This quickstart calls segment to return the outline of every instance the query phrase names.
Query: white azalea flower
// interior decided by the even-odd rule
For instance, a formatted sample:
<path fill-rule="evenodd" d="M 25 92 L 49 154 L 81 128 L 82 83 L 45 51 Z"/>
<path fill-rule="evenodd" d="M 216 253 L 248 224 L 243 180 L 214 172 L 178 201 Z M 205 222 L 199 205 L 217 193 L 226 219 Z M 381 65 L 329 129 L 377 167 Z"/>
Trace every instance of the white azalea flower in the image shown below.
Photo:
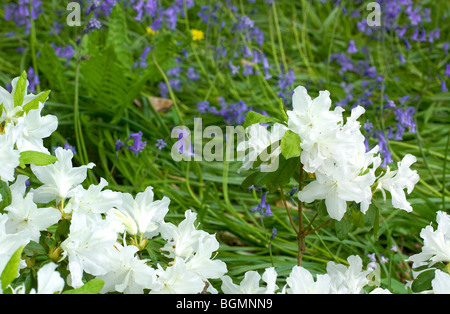
<path fill-rule="evenodd" d="M 116 251 L 113 252 L 112 263 L 109 270 L 105 275 L 101 275 L 97 277 L 105 281 L 105 285 L 100 292 L 103 293 L 111 292 L 115 291 L 127 294 L 142 294 L 144 289 L 161 289 L 160 285 L 156 281 L 155 270 L 146 264 L 146 260 L 141 260 L 135 256 L 139 248 L 135 246 L 129 246 L 123 247 L 119 245 L 116 245 Z"/>
<path fill-rule="evenodd" d="M 382 288 L 378 287 L 376 288 L 369 293 L 370 294 L 391 294 L 393 293 L 388 290 L 389 289 L 384 289 Z"/>
<path fill-rule="evenodd" d="M 155 272 L 161 287 L 158 289 L 154 289 L 149 292 L 152 294 L 197 294 L 203 291 L 206 284 L 198 274 L 188 270 L 184 261 L 182 258 L 177 258 L 174 263 L 165 269 L 160 265 L 158 263 L 158 268 Z"/>
<path fill-rule="evenodd" d="M 317 275 L 316 282 L 311 273 L 306 269 L 300 266 L 294 266 L 289 276 L 286 280 L 287 286 L 284 290 L 289 294 L 326 294 L 330 293 L 330 278 L 328 274 L 321 275 Z"/>
<path fill-rule="evenodd" d="M 19 130 L 17 127 L 13 127 L 12 124 L 8 124 L 5 129 L 3 133 L 0 133 L 0 179 L 6 182 L 10 181 L 14 181 L 14 176 L 15 168 L 19 167 L 20 161 L 19 163 L 20 152 L 14 148 L 15 144 L 18 137 Z"/>
<path fill-rule="evenodd" d="M 4 268 L 10 259 L 13 254 L 22 246 L 26 246 L 30 241 L 31 236 L 27 230 L 23 230 L 16 233 L 8 233 L 6 230 L 6 225 L 8 221 L 8 217 L 7 214 L 0 214 L 0 274 L 2 273 Z"/>
<path fill-rule="evenodd" d="M 427 226 L 421 230 L 420 237 L 424 240 L 424 244 L 420 253 L 410 256 L 407 261 L 413 261 L 413 266 L 414 268 L 430 262 L 433 264 L 439 262 L 450 262 L 450 216 L 444 212 L 438 210 L 437 215 L 437 227 L 434 231 L 432 226 Z"/>
<path fill-rule="evenodd" d="M 398 170 L 390 171 L 389 167 L 384 175 L 378 179 L 377 189 L 380 189 L 383 195 L 384 199 L 386 199 L 386 195 L 384 190 L 388 190 L 392 197 L 392 205 L 396 208 L 402 209 L 410 213 L 413 210 L 410 204 L 407 200 L 404 191 L 405 187 L 409 195 L 414 188 L 415 184 L 420 180 L 416 170 L 411 170 L 410 166 L 417 161 L 416 157 L 410 154 L 406 154 L 400 163 L 398 161 Z"/>
<path fill-rule="evenodd" d="M 30 292 L 30 294 L 52 294 L 59 293 L 63 290 L 65 283 L 64 279 L 61 277 L 60 273 L 56 271 L 58 265 L 52 262 L 45 265 L 40 269 L 38 270 L 37 275 L 37 283 L 38 281 L 37 291 L 33 288 Z"/>
<path fill-rule="evenodd" d="M 112 209 L 118 207 L 122 204 L 122 200 L 119 195 L 120 193 L 102 189 L 109 184 L 104 178 L 101 178 L 99 185 L 92 185 L 85 189 L 80 185 L 73 189 L 72 196 L 66 206 L 64 207 L 63 212 L 67 214 L 72 214 L 72 222 L 80 220 L 82 221 L 86 221 L 86 219 L 93 219 L 95 220 L 99 218 L 101 214 L 105 214 Z"/>
<path fill-rule="evenodd" d="M 450 274 L 444 272 L 440 270 L 436 270 L 435 274 L 435 278 L 431 282 L 434 294 L 450 294 Z"/>
<path fill-rule="evenodd" d="M 168 252 L 167 257 L 174 258 L 180 257 L 186 259 L 191 257 L 197 251 L 200 238 L 207 234 L 207 233 L 201 230 L 197 230 L 194 223 L 198 215 L 190 210 L 185 211 L 185 219 L 176 226 L 171 223 L 163 223 L 161 227 L 161 235 L 168 243 L 160 250 Z"/>
<path fill-rule="evenodd" d="M 347 209 L 347 201 L 354 201 L 362 204 L 361 209 L 364 213 L 368 208 L 372 197 L 371 186 L 375 181 L 375 176 L 373 170 L 363 175 L 359 175 L 360 171 L 352 172 L 350 168 L 343 168 L 334 165 L 325 168 L 325 174 L 320 171 L 316 171 L 316 180 L 310 183 L 298 192 L 298 196 L 301 201 L 308 203 L 320 199 L 325 199 L 325 204 L 330 217 L 338 221 L 342 219 Z"/>
<path fill-rule="evenodd" d="M 71 285 L 75 288 L 81 287 L 83 284 L 82 279 L 83 271 L 95 276 L 104 275 L 111 269 L 111 264 L 113 260 L 111 257 L 116 249 L 118 233 L 123 231 L 123 225 L 113 216 L 107 215 L 105 220 L 86 220 L 86 224 L 72 222 L 69 235 L 65 241 L 61 245 L 63 252 L 63 258 L 68 257 L 69 262 L 68 267 L 70 274 Z"/>
<path fill-rule="evenodd" d="M 331 101 L 329 91 L 321 91 L 318 97 L 312 100 L 304 87 L 300 86 L 295 89 L 292 99 L 293 103 L 293 110 L 286 112 L 289 118 L 288 123 L 288 128 L 300 136 L 302 149 L 301 160 L 305 171 L 313 173 L 320 167 L 325 160 L 333 158 L 331 148 L 329 147 L 336 145 L 337 138 L 336 137 L 339 125 L 342 121 L 342 107 L 337 107 L 334 111 L 330 111 Z"/>
<path fill-rule="evenodd" d="M 24 127 L 21 136 L 18 138 L 16 143 L 19 151 L 21 152 L 26 151 L 36 151 L 49 154 L 48 149 L 44 147 L 43 143 L 43 139 L 49 137 L 57 129 L 58 125 L 58 121 L 57 117 L 53 115 L 48 115 L 41 118 L 41 112 L 44 107 L 44 103 L 39 103 L 39 108 L 37 109 L 30 110 L 26 116 L 18 119 L 18 123 L 23 123 Z"/>
<path fill-rule="evenodd" d="M 238 170 L 238 172 L 250 169 L 259 156 L 263 162 L 260 166 L 260 170 L 263 172 L 270 172 L 275 171 L 278 166 L 278 158 L 281 152 L 281 148 L 278 143 L 288 129 L 283 124 L 275 123 L 269 131 L 269 128 L 258 123 L 249 126 L 246 131 L 248 137 L 248 141 L 243 141 L 238 144 L 237 149 L 237 153 L 245 153 L 248 149 L 248 151 L 244 158 L 242 166 Z"/>
<path fill-rule="evenodd" d="M 96 165 L 92 163 L 78 167 L 72 167 L 73 151 L 59 147 L 55 150 L 55 154 L 58 160 L 53 164 L 42 166 L 31 165 L 32 171 L 43 185 L 37 188 L 34 192 L 34 200 L 38 203 L 47 203 L 56 199 L 58 202 L 67 198 L 73 196 L 76 187 L 86 179 L 87 175 L 87 169 L 91 169 Z"/>
<path fill-rule="evenodd" d="M 331 293 L 336 294 L 358 294 L 362 293 L 363 289 L 369 282 L 367 275 L 371 273 L 371 270 L 362 271 L 362 266 L 363 268 L 361 257 L 354 255 L 348 257 L 347 260 L 349 263 L 349 268 L 342 264 L 336 264 L 332 262 L 328 262 L 327 267 L 327 273 L 330 277 L 330 289 Z"/>
<path fill-rule="evenodd" d="M 8 214 L 8 220 L 6 223 L 6 229 L 8 233 L 16 233 L 25 230 L 29 232 L 31 239 L 36 242 L 39 242 L 40 235 L 40 231 L 45 231 L 49 227 L 57 223 L 61 219 L 61 214 L 59 210 L 51 207 L 47 208 L 38 208 L 36 204 L 33 201 L 33 193 L 29 193 L 24 196 L 26 187 L 25 182 L 28 177 L 24 176 L 19 176 L 15 183 L 10 187 L 12 198 L 12 203 L 4 209 Z"/>
<path fill-rule="evenodd" d="M 154 200 L 153 187 L 147 187 L 145 191 L 137 194 L 134 199 L 130 193 L 121 193 L 122 205 L 118 207 L 118 211 L 116 211 L 116 216 L 122 219 L 123 223 L 128 227 L 127 232 L 133 235 L 138 234 L 136 233 L 144 234 L 148 237 L 152 237 L 158 234 L 160 226 L 164 223 L 164 218 L 169 210 L 170 198 L 164 197 L 160 200 Z"/>
<path fill-rule="evenodd" d="M 14 123 L 14 124 L 18 123 L 18 118 L 17 113 L 23 110 L 23 106 L 27 104 L 33 100 L 40 95 L 28 94 L 27 91 L 29 84 L 28 79 L 26 82 L 25 94 L 23 100 L 21 104 L 14 104 L 14 97 L 18 81 L 19 81 L 20 77 L 17 77 L 12 80 L 11 85 L 12 89 L 10 94 L 7 90 L 0 86 L 0 104 L 3 104 L 3 112 L 0 112 L 0 123 L 5 121 Z"/>
<path fill-rule="evenodd" d="M 221 287 L 224 294 L 270 294 L 275 292 L 278 288 L 276 285 L 276 274 L 274 268 L 271 267 L 266 269 L 262 277 L 261 277 L 257 271 L 249 271 L 245 273 L 244 278 L 239 285 L 233 283 L 232 279 L 227 275 L 221 278 L 223 283 Z M 261 287 L 260 284 L 261 278 L 266 283 L 266 287 Z"/>
<path fill-rule="evenodd" d="M 219 243 L 214 235 L 210 235 L 205 232 L 200 238 L 197 249 L 194 256 L 186 260 L 186 267 L 191 271 L 195 272 L 202 277 L 205 282 L 208 279 L 216 279 L 222 277 L 227 271 L 227 267 L 225 263 L 217 259 L 211 259 L 214 252 L 219 249 Z"/>

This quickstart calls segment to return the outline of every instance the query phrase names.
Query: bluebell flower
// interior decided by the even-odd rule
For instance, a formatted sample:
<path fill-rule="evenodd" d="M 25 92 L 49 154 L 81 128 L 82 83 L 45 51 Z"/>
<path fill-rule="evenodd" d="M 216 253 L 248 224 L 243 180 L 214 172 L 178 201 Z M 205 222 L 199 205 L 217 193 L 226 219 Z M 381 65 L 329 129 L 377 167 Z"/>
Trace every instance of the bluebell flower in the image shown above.
<path fill-rule="evenodd" d="M 163 139 L 158 139 L 156 144 L 155 145 L 158 149 L 159 150 L 161 151 L 167 144 Z"/>
<path fill-rule="evenodd" d="M 148 62 L 147 64 L 148 56 L 148 55 L 151 50 L 151 48 L 147 46 L 147 47 L 144 48 L 144 50 L 137 61 L 135 62 L 134 66 L 135 70 L 137 68 L 141 68 L 143 69 L 148 68 Z"/>
<path fill-rule="evenodd" d="M 142 141 L 142 137 L 143 135 L 142 131 L 137 132 L 139 133 L 133 133 L 128 137 L 127 142 L 132 141 L 132 144 L 125 147 L 133 152 L 134 152 L 135 156 L 139 156 L 138 155 L 145 147 L 147 142 Z"/>
<path fill-rule="evenodd" d="M 119 140 L 116 140 L 115 145 L 115 149 L 116 153 L 118 151 L 125 146 L 125 144 L 122 140 L 118 139 Z"/>
<path fill-rule="evenodd" d="M 179 76 L 182 71 L 182 70 L 181 66 L 176 66 L 172 68 L 167 71 L 167 75 L 173 77 L 179 77 Z"/>
<path fill-rule="evenodd" d="M 441 92 L 448 92 L 448 89 L 444 80 L 442 78 L 441 80 Z"/>
<path fill-rule="evenodd" d="M 266 200 L 266 196 L 267 192 L 264 192 L 262 195 L 260 204 L 252 208 L 251 208 L 250 212 L 253 213 L 258 212 L 263 216 L 264 216 L 268 217 L 273 216 L 270 205 Z"/>
<path fill-rule="evenodd" d="M 450 77 L 450 64 L 447 64 L 446 67 L 445 71 L 444 76 L 449 77 Z"/>
<path fill-rule="evenodd" d="M 51 45 L 54 50 L 56 55 L 60 58 L 62 58 L 66 60 L 66 65 L 69 65 L 69 61 L 72 59 L 75 54 L 75 52 L 74 48 L 70 44 L 66 46 L 58 46 L 54 44 Z"/>
<path fill-rule="evenodd" d="M 101 29 L 102 25 L 99 20 L 98 20 L 94 17 L 92 17 L 89 21 L 87 26 L 85 30 L 84 31 L 85 34 L 87 34 L 97 29 Z"/>
<path fill-rule="evenodd" d="M 197 108 L 199 112 L 205 114 L 203 113 L 208 113 L 209 111 L 209 105 L 210 105 L 209 101 L 203 101 L 198 103 L 197 104 Z"/>
<path fill-rule="evenodd" d="M 357 53 L 358 51 L 356 47 L 356 45 L 354 41 L 355 40 L 350 40 L 348 46 L 347 53 L 352 54 Z"/>
<path fill-rule="evenodd" d="M 195 71 L 194 67 L 189 67 L 187 70 L 186 74 L 189 79 L 193 81 L 196 81 L 200 79 L 200 75 L 197 73 Z"/>
<path fill-rule="evenodd" d="M 28 88 L 31 93 L 35 93 L 37 92 L 36 88 L 40 83 L 38 75 L 35 72 L 33 67 L 30 67 L 27 73 L 27 77 L 29 84 Z"/>
<path fill-rule="evenodd" d="M 274 240 L 277 234 L 277 230 L 275 227 L 272 229 L 271 240 Z"/>

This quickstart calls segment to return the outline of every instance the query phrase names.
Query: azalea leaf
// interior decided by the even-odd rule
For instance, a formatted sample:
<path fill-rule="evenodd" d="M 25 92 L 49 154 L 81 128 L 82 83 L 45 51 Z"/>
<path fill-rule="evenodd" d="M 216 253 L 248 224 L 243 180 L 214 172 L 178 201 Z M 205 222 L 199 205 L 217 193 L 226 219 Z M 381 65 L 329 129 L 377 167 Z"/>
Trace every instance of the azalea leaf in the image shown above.
<path fill-rule="evenodd" d="M 2 211 L 11 204 L 12 198 L 10 189 L 7 183 L 0 180 L 0 194 L 2 199 L 0 202 L 0 212 Z"/>
<path fill-rule="evenodd" d="M 258 123 L 268 123 L 272 122 L 277 123 L 283 123 L 282 121 L 276 118 L 266 116 L 259 113 L 253 111 L 249 111 L 243 124 L 244 129 L 245 128 L 251 125 Z"/>
<path fill-rule="evenodd" d="M 34 151 L 23 151 L 25 152 L 21 152 L 19 160 L 21 168 L 25 168 L 26 164 L 30 164 L 38 166 L 45 166 L 51 164 L 52 164 L 58 160 L 55 156 L 40 152 Z"/>
<path fill-rule="evenodd" d="M 281 152 L 286 159 L 292 158 L 295 157 L 299 157 L 301 153 L 301 148 L 300 146 L 301 140 L 297 133 L 287 130 L 281 140 Z"/>
<path fill-rule="evenodd" d="M 103 287 L 104 285 L 104 281 L 100 279 L 96 278 L 91 280 L 81 287 L 76 289 L 64 291 L 62 294 L 98 294 Z"/>
<path fill-rule="evenodd" d="M 244 190 L 248 190 L 251 185 L 258 187 L 266 186 L 269 192 L 274 192 L 281 186 L 289 183 L 293 175 L 293 174 L 297 173 L 300 165 L 300 160 L 295 158 L 287 160 L 281 155 L 279 157 L 279 164 L 277 170 L 270 172 L 265 172 L 257 171 L 250 174 L 244 180 L 241 186 Z"/>
<path fill-rule="evenodd" d="M 28 103 L 23 106 L 23 110 L 27 115 L 30 110 L 38 109 L 39 107 L 39 103 L 44 103 L 46 102 L 51 91 L 50 90 L 41 93 L 34 99 Z"/>
<path fill-rule="evenodd" d="M 19 271 L 19 267 L 23 249 L 22 245 L 12 256 L 4 268 L 2 273 L 0 277 L 1 285 L 2 290 L 5 290 L 8 286 L 17 276 Z"/>
<path fill-rule="evenodd" d="M 416 293 L 424 291 L 431 290 L 432 286 L 431 282 L 435 277 L 435 269 L 430 269 L 420 273 L 417 277 L 413 282 L 411 286 L 412 291 Z"/>
<path fill-rule="evenodd" d="M 353 225 L 353 215 L 351 210 L 347 210 L 343 217 L 340 221 L 334 220 L 334 222 L 336 234 L 339 240 L 344 240 L 348 238 L 348 235 Z"/>
<path fill-rule="evenodd" d="M 14 105 L 15 107 L 22 106 L 23 101 L 25 96 L 27 83 L 27 73 L 24 71 L 20 77 L 17 83 L 14 95 Z"/>

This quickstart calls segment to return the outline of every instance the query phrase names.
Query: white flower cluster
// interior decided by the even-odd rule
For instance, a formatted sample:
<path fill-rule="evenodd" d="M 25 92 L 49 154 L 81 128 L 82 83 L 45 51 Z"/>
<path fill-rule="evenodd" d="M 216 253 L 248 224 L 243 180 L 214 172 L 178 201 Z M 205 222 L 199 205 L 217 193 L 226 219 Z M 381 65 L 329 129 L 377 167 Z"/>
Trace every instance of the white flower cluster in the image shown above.
<path fill-rule="evenodd" d="M 281 289 L 276 285 L 277 277 L 277 273 L 273 267 L 267 268 L 261 277 L 256 271 L 248 271 L 239 285 L 233 283 L 229 275 L 222 278 L 223 283 L 221 288 L 225 294 L 272 294 L 276 293 L 287 294 L 359 294 L 364 293 L 364 287 L 372 284 L 368 277 L 372 271 L 371 269 L 363 270 L 362 259 L 358 256 L 354 255 L 347 258 L 349 266 L 328 262 L 325 274 L 318 274 L 315 281 L 313 276 L 308 270 L 301 266 L 294 266 L 290 274 L 286 279 L 286 283 Z M 375 288 L 369 293 L 390 293 L 387 289 Z M 265 282 L 264 286 L 260 284 L 261 278 Z"/>
<path fill-rule="evenodd" d="M 0 151 L 2 152 L 0 156 L 0 180 L 7 182 L 14 181 L 14 169 L 20 165 L 19 158 L 21 152 L 30 151 L 36 151 L 45 153 L 49 153 L 48 149 L 43 146 L 43 139 L 48 137 L 57 129 L 58 121 L 54 115 L 41 116 L 41 112 L 49 94 L 44 92 L 38 95 L 27 94 L 28 81 L 24 75 L 23 77 L 14 79 L 11 84 L 12 91 L 9 92 L 0 86 Z"/>
<path fill-rule="evenodd" d="M 27 191 L 27 176 L 19 175 L 15 179 L 15 170 L 19 165 L 20 153 L 24 151 L 38 151 L 45 154 L 51 154 L 43 145 L 43 138 L 50 136 L 57 128 L 57 118 L 53 116 L 40 117 L 41 112 L 48 95 L 43 99 L 38 95 L 27 94 L 25 85 L 23 101 L 17 104 L 16 86 L 23 84 L 18 78 L 13 80 L 11 94 L 0 87 L 0 103 L 2 107 L 0 137 L 0 178 L 11 194 L 10 204 L 0 213 L 0 275 L 16 251 L 32 242 L 39 243 L 42 232 L 64 221 L 69 222 L 70 226 L 62 241 L 49 255 L 53 261 L 44 265 L 38 272 L 38 287 L 29 293 L 48 293 L 61 292 L 66 284 L 74 288 L 82 287 L 85 283 L 82 276 L 86 273 L 105 281 L 101 293 L 113 292 L 130 293 L 186 293 L 217 292 L 207 280 L 221 277 L 228 271 L 224 262 L 213 258 L 220 245 L 214 236 L 195 227 L 196 214 L 190 210 L 185 212 L 185 219 L 177 226 L 164 220 L 169 210 L 170 199 L 155 200 L 152 186 L 134 197 L 130 194 L 104 189 L 108 184 L 103 177 L 98 185 L 92 185 L 85 189 L 82 185 L 87 177 L 87 171 L 96 165 L 92 163 L 78 167 L 72 166 L 73 152 L 62 148 L 55 149 L 56 162 L 46 165 L 31 165 L 31 171 L 42 184 L 38 187 Z M 146 244 L 159 236 L 167 243 L 161 249 L 161 259 L 156 262 L 141 258 L 140 252 L 146 248 Z M 61 265 L 67 265 L 69 275 L 65 281 L 56 269 Z M 24 110 L 26 104 L 39 99 L 36 109 Z M 14 288 L 16 293 L 26 292 L 24 285 Z M 21 269 L 27 265 L 21 259 Z"/>
<path fill-rule="evenodd" d="M 435 277 L 431 282 L 432 290 L 426 292 L 431 292 L 435 294 L 446 294 L 450 293 L 450 274 L 446 271 L 436 268 L 436 263 L 444 263 L 448 266 L 450 262 L 450 215 L 442 211 L 438 211 L 436 220 L 437 226 L 435 231 L 431 225 L 424 227 L 420 234 L 424 244 L 420 253 L 410 256 L 408 261 L 413 262 L 412 269 L 422 269 L 413 273 L 416 278 L 422 272 L 429 269 L 435 269 Z"/>
<path fill-rule="evenodd" d="M 287 112 L 288 119 L 287 128 L 280 124 L 275 124 L 270 132 L 259 124 L 253 124 L 247 129 L 248 141 L 242 143 L 242 148 L 250 147 L 248 160 L 257 161 L 256 156 L 281 139 L 287 130 L 297 133 L 301 140 L 301 151 L 300 160 L 305 171 L 315 175 L 316 180 L 310 183 L 297 193 L 301 201 L 308 203 L 318 200 L 324 200 L 330 217 L 337 220 L 341 220 L 347 209 L 347 202 L 355 202 L 360 204 L 360 210 L 364 213 L 368 210 L 374 191 L 380 190 L 385 198 L 385 191 L 389 191 L 392 197 L 392 206 L 411 212 L 412 208 L 405 195 L 404 188 L 410 194 L 419 179 L 417 171 L 413 171 L 409 168 L 417 159 L 408 153 L 398 165 L 398 170 L 391 171 L 388 167 L 384 174 L 376 176 L 375 172 L 382 162 L 378 152 L 378 146 L 367 152 L 364 142 L 365 138 L 360 129 L 360 124 L 357 120 L 365 111 L 364 107 L 358 106 L 352 109 L 350 117 L 344 122 L 343 113 L 344 109 L 340 107 L 330 110 L 331 104 L 330 93 L 322 90 L 315 100 L 310 97 L 304 87 L 300 86 L 295 89 L 293 96 L 293 110 Z M 278 148 L 270 154 L 271 162 L 280 154 L 282 150 Z M 241 169 L 249 169 L 254 162 L 245 162 Z M 271 165 L 263 164 L 266 168 Z"/>

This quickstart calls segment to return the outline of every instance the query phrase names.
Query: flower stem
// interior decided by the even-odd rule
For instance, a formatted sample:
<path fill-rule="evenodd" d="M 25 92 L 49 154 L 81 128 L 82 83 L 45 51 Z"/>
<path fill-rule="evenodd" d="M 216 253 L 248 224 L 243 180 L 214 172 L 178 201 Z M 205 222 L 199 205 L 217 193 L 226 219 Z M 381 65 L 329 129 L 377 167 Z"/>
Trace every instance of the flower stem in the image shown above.
<path fill-rule="evenodd" d="M 298 266 L 301 266 L 302 264 L 303 259 L 303 255 L 306 249 L 305 245 L 305 241 L 306 235 L 304 231 L 303 216 L 303 204 L 301 200 L 299 200 L 298 205 L 298 216 L 299 224 L 298 229 L 299 231 L 297 236 L 298 250 L 297 262 Z M 302 189 L 303 166 L 301 163 L 300 167 L 299 182 L 299 191 L 303 190 Z"/>

